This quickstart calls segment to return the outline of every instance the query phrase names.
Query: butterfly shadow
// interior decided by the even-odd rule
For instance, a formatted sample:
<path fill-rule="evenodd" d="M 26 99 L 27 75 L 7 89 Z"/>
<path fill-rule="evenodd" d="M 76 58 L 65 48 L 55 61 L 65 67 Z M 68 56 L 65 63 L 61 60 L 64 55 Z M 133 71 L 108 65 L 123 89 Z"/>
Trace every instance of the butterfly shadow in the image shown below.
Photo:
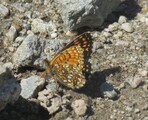
<path fill-rule="evenodd" d="M 77 92 L 85 94 L 88 96 L 92 97 L 93 98 L 101 97 L 102 96 L 100 91 L 100 87 L 102 84 L 102 83 L 106 82 L 106 77 L 107 77 L 112 74 L 112 75 L 116 75 L 115 74 L 120 72 L 121 71 L 121 67 L 113 67 L 115 68 L 107 69 L 106 69 L 102 71 L 97 71 L 91 74 L 87 80 L 86 85 L 84 87 L 77 91 Z"/>

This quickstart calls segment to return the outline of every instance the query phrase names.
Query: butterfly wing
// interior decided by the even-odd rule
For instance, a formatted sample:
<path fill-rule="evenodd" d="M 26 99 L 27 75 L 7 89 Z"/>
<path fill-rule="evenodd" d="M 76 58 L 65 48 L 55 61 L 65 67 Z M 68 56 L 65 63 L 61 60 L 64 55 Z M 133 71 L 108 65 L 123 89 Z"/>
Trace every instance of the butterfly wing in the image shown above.
<path fill-rule="evenodd" d="M 89 71 L 91 67 L 90 66 L 89 60 L 91 52 L 92 52 L 92 38 L 90 34 L 91 33 L 83 33 L 83 34 L 79 36 L 74 39 L 61 50 L 53 59 L 49 64 L 50 68 L 54 74 L 55 79 L 66 86 L 71 88 L 73 89 L 77 89 L 85 85 L 85 81 L 86 83 L 85 78 L 84 72 Z"/>
<path fill-rule="evenodd" d="M 60 51 L 55 56 L 51 62 L 51 64 L 59 58 L 63 52 L 64 51 L 73 46 L 79 46 L 83 49 L 83 53 L 81 54 L 83 54 L 84 62 L 83 72 L 90 72 L 91 70 L 91 65 L 88 60 L 90 59 L 90 56 L 92 52 L 92 45 L 93 43 L 91 34 L 87 32 L 84 33 L 80 35 L 75 38 L 69 43 Z M 76 56 L 78 55 L 73 55 Z"/>
<path fill-rule="evenodd" d="M 79 46 L 73 46 L 69 48 L 60 53 L 60 55 L 55 59 L 50 63 L 52 71 L 53 71 L 55 79 L 63 84 L 68 87 L 75 89 L 82 87 L 85 83 L 85 78 L 82 72 L 83 66 L 84 66 L 83 49 Z"/>

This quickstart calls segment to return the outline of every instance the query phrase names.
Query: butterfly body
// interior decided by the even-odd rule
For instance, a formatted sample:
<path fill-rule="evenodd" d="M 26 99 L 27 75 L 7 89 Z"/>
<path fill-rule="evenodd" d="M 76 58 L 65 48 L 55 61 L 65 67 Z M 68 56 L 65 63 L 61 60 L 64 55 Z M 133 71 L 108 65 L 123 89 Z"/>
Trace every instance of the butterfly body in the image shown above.
<path fill-rule="evenodd" d="M 90 33 L 83 33 L 83 34 L 79 36 L 74 39 L 68 44 L 57 54 L 55 56 L 50 62 L 47 62 L 46 71 L 47 74 L 53 76 L 55 80 L 68 87 L 74 89 L 78 89 L 84 86 L 86 82 L 85 77 L 85 71 L 89 71 L 90 67 L 90 63 L 88 62 L 92 48 L 92 39 Z"/>

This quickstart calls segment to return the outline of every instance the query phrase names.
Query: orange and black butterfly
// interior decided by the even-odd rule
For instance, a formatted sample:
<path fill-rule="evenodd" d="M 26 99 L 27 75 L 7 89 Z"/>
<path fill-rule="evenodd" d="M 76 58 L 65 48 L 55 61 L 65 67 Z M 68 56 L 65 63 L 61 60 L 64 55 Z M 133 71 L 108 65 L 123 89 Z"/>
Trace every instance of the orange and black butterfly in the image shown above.
<path fill-rule="evenodd" d="M 74 89 L 78 89 L 84 86 L 86 82 L 85 75 L 85 73 L 90 72 L 91 68 L 91 63 L 90 65 L 89 60 L 92 50 L 92 38 L 90 34 L 90 33 L 87 32 L 80 35 L 75 38 L 60 51 L 55 56 L 51 61 L 45 61 L 47 62 L 46 69 L 45 73 L 50 76 L 51 75 L 54 77 L 55 81 L 56 81 L 70 88 Z"/>

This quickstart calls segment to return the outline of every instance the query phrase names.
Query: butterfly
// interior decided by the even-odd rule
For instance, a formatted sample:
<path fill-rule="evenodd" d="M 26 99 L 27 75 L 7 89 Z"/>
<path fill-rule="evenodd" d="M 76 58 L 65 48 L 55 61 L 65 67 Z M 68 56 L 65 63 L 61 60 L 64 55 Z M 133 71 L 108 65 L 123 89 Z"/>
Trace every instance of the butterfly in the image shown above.
<path fill-rule="evenodd" d="M 71 40 L 71 42 L 67 44 L 64 48 L 57 53 L 51 61 L 46 60 L 46 67 L 45 74 L 53 77 L 55 81 L 60 83 L 68 87 L 68 88 L 77 89 L 78 89 L 84 86 L 86 82 L 85 75 L 85 74 L 90 72 L 91 68 L 91 63 L 90 65 L 89 59 L 91 55 L 92 49 L 92 43 L 93 43 L 91 34 L 87 32 L 84 33 Z"/>

